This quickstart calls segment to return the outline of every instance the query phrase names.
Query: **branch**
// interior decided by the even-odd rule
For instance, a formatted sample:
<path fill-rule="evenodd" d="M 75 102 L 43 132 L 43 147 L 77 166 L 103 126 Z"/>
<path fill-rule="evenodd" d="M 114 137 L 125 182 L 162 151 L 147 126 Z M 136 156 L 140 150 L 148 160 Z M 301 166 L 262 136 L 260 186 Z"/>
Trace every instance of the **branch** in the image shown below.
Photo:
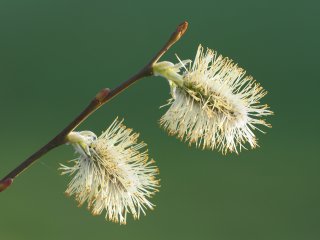
<path fill-rule="evenodd" d="M 188 22 L 182 22 L 177 28 L 166 43 L 154 57 L 150 60 L 148 64 L 144 67 L 136 74 L 131 77 L 126 81 L 121 84 L 117 87 L 112 90 L 106 88 L 99 91 L 95 97 L 85 109 L 66 127 L 50 141 L 37 151 L 28 158 L 17 167 L 4 177 L 0 182 L 0 192 L 8 188 L 12 183 L 15 178 L 29 167 L 38 159 L 47 153 L 51 150 L 57 147 L 66 143 L 66 138 L 70 132 L 74 130 L 78 126 L 94 112 L 99 108 L 138 80 L 145 77 L 153 75 L 153 65 L 168 51 L 170 47 L 178 41 L 183 35 L 187 29 L 188 25 Z"/>

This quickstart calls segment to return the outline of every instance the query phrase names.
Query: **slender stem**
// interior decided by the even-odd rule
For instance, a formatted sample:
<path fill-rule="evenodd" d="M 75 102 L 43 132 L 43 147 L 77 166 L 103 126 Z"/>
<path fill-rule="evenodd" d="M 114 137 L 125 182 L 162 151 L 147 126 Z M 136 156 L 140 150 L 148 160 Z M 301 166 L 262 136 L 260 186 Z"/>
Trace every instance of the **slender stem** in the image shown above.
<path fill-rule="evenodd" d="M 28 158 L 8 174 L 0 181 L 0 192 L 4 190 L 10 186 L 14 178 L 24 171 L 34 163 L 39 158 L 47 153 L 51 150 L 65 143 L 66 143 L 66 138 L 71 131 L 72 131 L 86 119 L 94 112 L 104 104 L 127 88 L 138 80 L 145 77 L 153 75 L 153 65 L 167 52 L 169 48 L 181 38 L 185 32 L 188 26 L 188 22 L 182 22 L 172 34 L 170 38 L 155 56 L 150 60 L 148 64 L 144 67 L 136 74 L 131 77 L 126 81 L 121 84 L 117 87 L 112 90 L 108 89 L 102 89 L 82 112 L 66 127 L 51 140 Z"/>
<path fill-rule="evenodd" d="M 172 33 L 172 34 L 167 42 L 162 48 L 154 57 L 149 63 L 151 65 L 155 64 L 170 48 L 173 45 L 183 36 L 186 31 L 188 27 L 188 22 L 183 22 L 177 27 L 176 31 Z"/>

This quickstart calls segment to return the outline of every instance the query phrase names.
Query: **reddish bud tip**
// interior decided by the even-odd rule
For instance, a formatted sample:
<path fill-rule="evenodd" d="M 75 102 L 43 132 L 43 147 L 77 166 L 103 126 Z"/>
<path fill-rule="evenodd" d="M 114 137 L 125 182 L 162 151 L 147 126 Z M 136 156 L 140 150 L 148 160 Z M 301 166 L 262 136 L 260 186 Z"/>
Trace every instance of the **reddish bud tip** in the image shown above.
<path fill-rule="evenodd" d="M 176 42 L 183 36 L 186 31 L 188 27 L 188 22 L 185 21 L 178 25 L 178 26 L 171 36 L 170 42 L 171 40 L 172 44 Z"/>
<path fill-rule="evenodd" d="M 104 102 L 102 101 L 109 95 L 110 91 L 110 90 L 109 88 L 105 88 L 103 89 L 99 92 L 97 94 L 95 98 L 100 102 Z"/>
<path fill-rule="evenodd" d="M 0 192 L 4 191 L 5 190 L 12 184 L 13 180 L 12 178 L 9 178 L 5 179 L 1 181 L 0 182 Z"/>
<path fill-rule="evenodd" d="M 185 21 L 178 26 L 178 30 L 181 34 L 182 35 L 185 33 L 188 27 L 188 23 L 189 22 Z"/>

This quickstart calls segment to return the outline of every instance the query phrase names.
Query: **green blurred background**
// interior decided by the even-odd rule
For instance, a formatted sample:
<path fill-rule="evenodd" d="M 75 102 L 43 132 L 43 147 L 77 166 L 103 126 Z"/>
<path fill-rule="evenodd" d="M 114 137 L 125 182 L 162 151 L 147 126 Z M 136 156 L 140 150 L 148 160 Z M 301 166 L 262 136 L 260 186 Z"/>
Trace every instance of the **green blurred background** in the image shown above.
<path fill-rule="evenodd" d="M 74 158 L 73 150 L 69 146 L 64 146 L 48 154 L 26 172 L 17 178 L 13 186 L 0 195 L 0 240 L 43 239 L 164 239 L 271 240 L 320 239 L 320 230 L 319 121 L 320 116 L 318 103 L 319 87 L 319 4 L 315 1 L 217 1 L 213 0 L 183 1 L 146 1 L 14 0 L 0 0 L 0 110 L 1 151 L 0 178 L 63 128 L 88 102 L 98 90 L 104 87 L 112 88 L 130 76 L 146 63 L 165 41 L 178 24 L 185 20 L 189 21 L 189 29 L 184 38 L 162 58 L 176 62 L 174 54 L 178 53 L 182 59 L 193 58 L 199 43 L 214 49 L 236 61 L 259 81 L 269 92 L 262 102 L 268 103 L 276 114 L 268 119 L 274 127 L 264 135 L 258 133 L 260 148 L 243 152 L 239 155 L 224 156 L 217 152 L 203 151 L 191 148 L 166 134 L 157 124 L 165 109 L 158 109 L 169 98 L 169 87 L 164 79 L 152 77 L 142 80 L 99 110 L 78 129 L 88 129 L 99 133 L 112 122 L 115 117 L 125 118 L 126 125 L 141 133 L 141 138 L 148 143 L 150 155 L 156 160 L 161 172 L 161 190 L 152 200 L 158 206 L 138 221 L 129 220 L 126 227 L 104 221 L 104 216 L 94 217 L 83 207 L 78 209 L 73 199 L 65 197 L 64 191 L 70 178 L 58 176 L 58 164 Z"/>

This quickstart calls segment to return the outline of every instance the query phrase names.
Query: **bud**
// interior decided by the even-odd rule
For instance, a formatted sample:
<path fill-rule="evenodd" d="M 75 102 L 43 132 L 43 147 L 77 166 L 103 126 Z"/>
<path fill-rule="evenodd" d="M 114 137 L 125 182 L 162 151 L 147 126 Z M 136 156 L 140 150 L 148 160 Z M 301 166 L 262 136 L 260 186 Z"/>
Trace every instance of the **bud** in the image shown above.
<path fill-rule="evenodd" d="M 12 178 L 9 178 L 5 179 L 1 181 L 0 182 L 0 192 L 4 191 L 5 190 L 12 184 L 13 180 Z"/>
<path fill-rule="evenodd" d="M 100 103 L 104 101 L 105 98 L 109 95 L 110 91 L 110 90 L 109 88 L 105 88 L 103 89 L 97 93 L 96 97 L 95 95 L 96 101 L 97 99 Z"/>

